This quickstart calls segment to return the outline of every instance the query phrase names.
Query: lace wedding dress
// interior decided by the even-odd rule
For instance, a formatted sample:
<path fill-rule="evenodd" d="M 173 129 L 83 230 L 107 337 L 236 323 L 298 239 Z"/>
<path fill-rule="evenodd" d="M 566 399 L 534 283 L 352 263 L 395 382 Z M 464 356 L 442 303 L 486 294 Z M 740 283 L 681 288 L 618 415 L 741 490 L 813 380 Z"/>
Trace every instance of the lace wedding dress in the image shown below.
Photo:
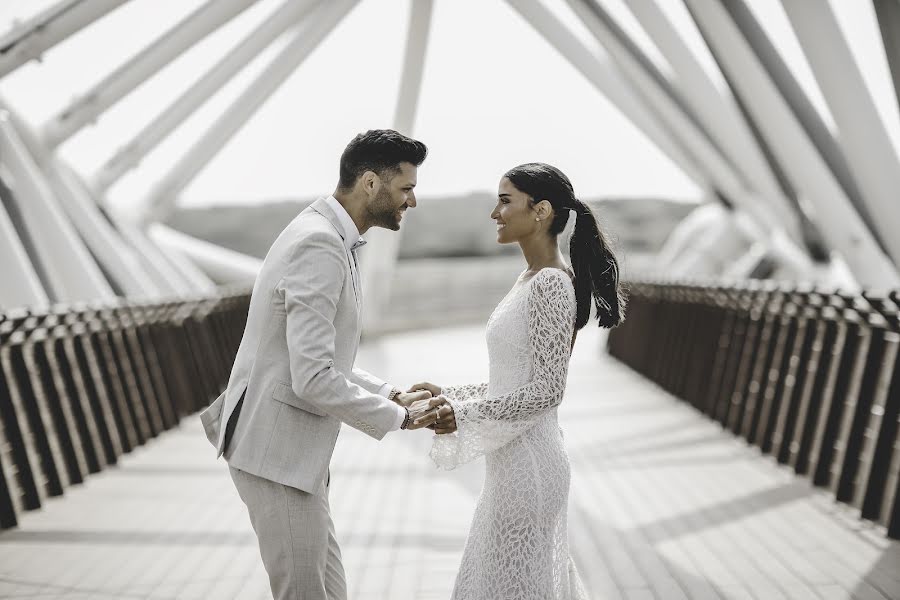
<path fill-rule="evenodd" d="M 486 456 L 486 475 L 454 588 L 452 600 L 588 600 L 569 555 L 567 533 L 567 511 L 570 470 L 556 411 L 564 392 L 573 336 L 576 303 L 573 283 L 566 272 L 553 268 L 544 268 L 529 280 L 517 282 L 492 313 L 486 328 L 490 367 L 488 384 L 452 386 L 443 391 L 456 413 L 457 433 L 435 436 L 430 456 L 440 468 L 453 469 L 482 455 Z"/>

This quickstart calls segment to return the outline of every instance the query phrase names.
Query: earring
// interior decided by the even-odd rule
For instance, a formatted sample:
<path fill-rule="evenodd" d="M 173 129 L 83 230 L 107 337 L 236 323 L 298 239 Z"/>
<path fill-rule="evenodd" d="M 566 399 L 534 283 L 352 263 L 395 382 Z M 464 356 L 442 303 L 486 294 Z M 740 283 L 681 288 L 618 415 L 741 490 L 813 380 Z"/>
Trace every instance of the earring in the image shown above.
<path fill-rule="evenodd" d="M 540 218 L 536 218 L 535 221 L 538 222 L 540 221 Z"/>

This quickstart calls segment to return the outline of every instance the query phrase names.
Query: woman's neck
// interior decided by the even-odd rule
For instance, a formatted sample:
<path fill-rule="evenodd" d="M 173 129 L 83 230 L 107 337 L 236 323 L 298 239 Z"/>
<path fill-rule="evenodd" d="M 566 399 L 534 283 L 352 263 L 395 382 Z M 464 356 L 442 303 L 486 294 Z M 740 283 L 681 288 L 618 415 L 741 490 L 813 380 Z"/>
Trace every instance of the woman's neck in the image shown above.
<path fill-rule="evenodd" d="M 520 240 L 519 244 L 526 261 L 529 272 L 536 273 L 543 268 L 549 267 L 566 268 L 565 264 L 556 244 L 556 239 L 544 236 L 524 240 Z"/>

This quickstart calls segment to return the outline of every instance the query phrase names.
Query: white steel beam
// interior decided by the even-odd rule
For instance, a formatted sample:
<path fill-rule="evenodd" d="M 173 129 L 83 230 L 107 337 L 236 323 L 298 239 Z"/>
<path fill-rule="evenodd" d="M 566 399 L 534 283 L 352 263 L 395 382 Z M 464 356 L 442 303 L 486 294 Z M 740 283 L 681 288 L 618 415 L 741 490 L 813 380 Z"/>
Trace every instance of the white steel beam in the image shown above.
<path fill-rule="evenodd" d="M 841 145 L 849 167 L 861 194 L 861 199 L 871 216 L 870 225 L 874 227 L 896 265 L 900 265 L 900 206 L 900 162 L 857 64 L 828 2 L 807 2 L 781 1 L 838 128 Z"/>
<path fill-rule="evenodd" d="M 31 60 L 41 58 L 44 52 L 91 24 L 128 0 L 62 0 L 15 27 L 0 38 L 0 79 L 6 75 Z"/>
<path fill-rule="evenodd" d="M 626 35 L 600 6 L 591 0 L 567 0 L 570 6 L 597 40 L 617 63 L 636 91 L 664 122 L 680 142 L 705 168 L 716 188 L 727 197 L 741 207 L 768 231 L 784 227 L 799 238 L 799 226 L 795 215 L 782 204 L 770 199 L 764 199 L 749 186 L 744 174 L 734 169 L 734 164 L 724 155 L 702 127 L 679 101 L 665 79 L 636 46 L 627 39 Z"/>
<path fill-rule="evenodd" d="M 423 74 L 433 11 L 433 0 L 410 0 L 409 21 L 403 68 L 393 122 L 394 129 L 406 135 L 413 135 L 417 108 L 420 97 Z M 375 333 L 382 320 L 382 315 L 389 302 L 396 262 L 403 231 L 393 232 L 373 227 L 366 235 L 369 245 L 361 257 L 361 265 L 366 301 L 363 307 L 363 326 L 366 333 Z"/>
<path fill-rule="evenodd" d="M 85 243 L 121 294 L 129 298 L 145 298 L 163 295 L 167 291 L 157 284 L 144 267 L 135 249 L 128 245 L 101 210 L 79 176 L 69 167 L 55 158 L 47 173 L 48 179 L 69 219 L 80 234 Z"/>
<path fill-rule="evenodd" d="M 875 9 L 884 48 L 894 87 L 896 99 L 900 100 L 900 3 L 895 0 L 872 0 Z"/>
<path fill-rule="evenodd" d="M 47 295 L 12 222 L 5 208 L 4 203 L 0 201 L 0 271 L 3 275 L 3 285 L 0 285 L 0 309 L 26 306 L 38 308 L 45 308 L 49 306 L 50 301 Z M 0 190 L 0 194 L 6 194 L 9 190 Z"/>
<path fill-rule="evenodd" d="M 816 109 L 761 25 L 744 0 L 731 0 L 721 5 L 730 17 L 780 95 L 833 176 L 877 243 L 884 249 L 883 243 L 874 227 L 858 186 L 841 147 L 822 117 Z M 735 87 L 734 78 L 741 74 L 734 72 L 727 75 L 731 86 Z"/>
<path fill-rule="evenodd" d="M 158 223 L 154 223 L 148 226 L 148 236 L 162 247 L 170 248 L 187 257 L 209 277 L 218 284 L 240 284 L 252 286 L 263 262 L 260 259 L 199 239 Z"/>
<path fill-rule="evenodd" d="M 166 287 L 160 288 L 141 265 L 139 258 L 103 214 L 78 175 L 59 158 L 44 148 L 31 128 L 1 99 L 0 106 L 9 111 L 10 122 L 34 161 L 41 169 L 55 196 L 85 243 L 119 292 L 129 297 L 145 297 L 164 294 L 169 291 Z"/>
<path fill-rule="evenodd" d="M 48 121 L 42 129 L 42 136 L 48 147 L 56 147 L 86 125 L 92 122 L 109 107 L 113 105 L 209 34 L 252 5 L 257 0 L 210 0 L 134 56 L 121 65 L 86 92 L 81 95 Z"/>
<path fill-rule="evenodd" d="M 861 285 L 899 285 L 900 281 L 895 267 L 881 249 L 847 197 L 842 187 L 762 63 L 723 5 L 705 0 L 686 0 L 686 4 L 724 69 L 731 72 L 731 80 L 736 92 L 746 99 L 746 105 L 775 156 L 803 200 L 815 208 L 815 218 L 831 248 L 840 253 L 852 269 Z"/>
<path fill-rule="evenodd" d="M 410 10 L 408 31 L 403 68 L 393 123 L 396 130 L 405 134 L 411 134 L 414 126 L 421 89 L 423 74 L 433 10 L 433 0 L 410 0 Z"/>
<path fill-rule="evenodd" d="M 98 266 L 56 201 L 38 166 L 33 161 L 11 123 L 7 111 L 0 111 L 0 161 L 10 172 L 14 182 L 12 198 L 35 254 L 32 258 L 37 261 L 36 270 L 45 277 L 44 284 L 45 290 L 54 302 L 70 302 L 114 298 L 115 294 Z"/>
<path fill-rule="evenodd" d="M 640 97 L 635 94 L 610 61 L 599 58 L 579 41 L 552 13 L 537 0 L 507 0 L 508 4 L 518 12 L 537 32 L 561 54 L 602 94 L 652 142 L 702 188 L 708 190 L 713 187 L 710 176 L 694 157 L 690 157 L 686 152 L 661 125 Z"/>
<path fill-rule="evenodd" d="M 67 165 L 43 146 L 29 126 L 10 109 L 10 120 L 32 157 L 43 170 L 48 181 L 82 238 L 122 293 L 135 298 L 146 295 L 157 297 L 170 297 L 193 294 L 200 290 L 211 290 L 213 283 L 194 267 L 177 264 L 185 261 L 179 257 L 171 257 L 148 240 L 144 232 L 127 219 L 108 209 L 102 210 L 97 198 L 92 195 L 81 178 Z"/>
<path fill-rule="evenodd" d="M 156 251 L 174 271 L 172 275 L 176 274 L 183 280 L 188 282 L 189 294 L 207 294 L 214 293 L 217 289 L 216 282 L 189 257 L 182 252 L 172 247 L 160 245 L 150 237 L 150 232 L 142 227 L 139 231 L 142 244 L 153 247 Z"/>
<path fill-rule="evenodd" d="M 140 161 L 252 60 L 275 39 L 307 15 L 317 0 L 287 0 L 210 69 L 164 109 L 116 152 L 98 171 L 91 179 L 91 188 L 97 193 L 104 192 L 130 169 L 136 167 Z"/>
<path fill-rule="evenodd" d="M 707 130 L 729 156 L 733 165 L 740 169 L 749 185 L 762 196 L 772 202 L 781 205 L 780 213 L 794 213 L 795 208 L 790 204 L 768 164 L 739 108 L 730 93 L 721 93 L 660 7 L 659 0 L 642 0 L 629 3 L 628 7 L 665 57 L 675 74 L 675 87 L 696 116 L 705 124 Z"/>
<path fill-rule="evenodd" d="M 357 4 L 358 0 L 335 0 L 320 3 L 312 14 L 298 26 L 293 38 L 249 85 L 246 89 L 224 112 L 161 180 L 155 184 L 146 197 L 142 209 L 152 209 L 152 215 L 144 215 L 152 220 L 161 220 L 171 209 L 180 193 L 193 179 L 225 146 L 250 118 L 327 36 L 351 9 Z"/>
<path fill-rule="evenodd" d="M 143 228 L 122 216 L 114 213 L 109 214 L 116 227 L 136 250 L 146 270 L 160 286 L 164 286 L 170 296 L 190 296 L 202 291 L 210 291 L 216 288 L 214 284 L 201 272 L 194 265 L 186 264 L 187 260 L 161 248 L 149 238 Z"/>

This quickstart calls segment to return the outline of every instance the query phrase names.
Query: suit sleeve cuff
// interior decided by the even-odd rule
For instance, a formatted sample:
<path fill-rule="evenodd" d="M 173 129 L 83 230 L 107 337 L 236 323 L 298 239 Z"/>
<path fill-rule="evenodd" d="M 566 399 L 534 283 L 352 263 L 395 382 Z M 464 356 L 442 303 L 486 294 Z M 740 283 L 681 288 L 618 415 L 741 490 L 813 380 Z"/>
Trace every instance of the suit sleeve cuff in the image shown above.
<path fill-rule="evenodd" d="M 389 383 L 384 383 L 381 387 L 378 392 L 378 394 L 388 398 L 394 386 Z"/>

